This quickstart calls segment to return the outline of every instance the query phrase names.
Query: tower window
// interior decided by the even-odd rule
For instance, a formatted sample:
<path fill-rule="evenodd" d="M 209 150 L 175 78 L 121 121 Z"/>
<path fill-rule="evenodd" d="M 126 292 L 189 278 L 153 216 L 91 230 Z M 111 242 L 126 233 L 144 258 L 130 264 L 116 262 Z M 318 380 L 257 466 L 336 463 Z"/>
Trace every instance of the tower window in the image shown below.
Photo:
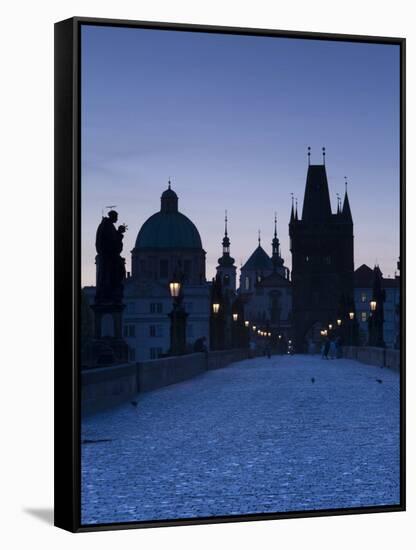
<path fill-rule="evenodd" d="M 361 312 L 361 320 L 362 322 L 366 322 L 367 320 L 367 312 L 363 311 L 365 312 Z"/>
<path fill-rule="evenodd" d="M 223 282 L 224 286 L 229 286 L 230 282 L 230 277 L 227 273 L 224 277 Z"/>
<path fill-rule="evenodd" d="M 367 300 L 367 294 L 364 292 L 362 292 L 361 295 L 361 302 L 365 303 Z"/>

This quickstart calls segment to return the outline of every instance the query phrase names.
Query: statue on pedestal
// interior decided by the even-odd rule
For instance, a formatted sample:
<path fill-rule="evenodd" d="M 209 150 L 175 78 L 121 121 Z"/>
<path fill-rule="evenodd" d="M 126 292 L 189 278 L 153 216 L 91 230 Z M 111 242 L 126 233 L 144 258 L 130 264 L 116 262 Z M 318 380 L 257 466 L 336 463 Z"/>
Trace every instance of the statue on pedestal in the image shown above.
<path fill-rule="evenodd" d="M 125 259 L 120 256 L 123 248 L 123 238 L 127 227 L 123 224 L 116 229 L 115 224 L 118 219 L 118 213 L 112 209 L 108 214 L 108 217 L 103 217 L 96 234 L 96 249 L 97 253 L 96 260 L 97 269 L 96 282 L 96 292 L 95 303 L 100 304 L 109 303 L 113 304 L 117 303 L 121 303 L 123 295 L 123 282 L 125 278 Z"/>

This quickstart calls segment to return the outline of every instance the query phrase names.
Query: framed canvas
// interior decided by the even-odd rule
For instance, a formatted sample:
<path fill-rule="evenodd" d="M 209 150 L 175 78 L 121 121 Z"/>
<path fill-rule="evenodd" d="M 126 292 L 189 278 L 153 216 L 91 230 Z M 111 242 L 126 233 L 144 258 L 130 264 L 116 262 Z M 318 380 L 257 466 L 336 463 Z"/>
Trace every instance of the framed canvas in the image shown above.
<path fill-rule="evenodd" d="M 55 25 L 55 525 L 73 532 L 187 524 L 394 511 L 405 510 L 405 39 L 82 18 L 71 18 Z"/>

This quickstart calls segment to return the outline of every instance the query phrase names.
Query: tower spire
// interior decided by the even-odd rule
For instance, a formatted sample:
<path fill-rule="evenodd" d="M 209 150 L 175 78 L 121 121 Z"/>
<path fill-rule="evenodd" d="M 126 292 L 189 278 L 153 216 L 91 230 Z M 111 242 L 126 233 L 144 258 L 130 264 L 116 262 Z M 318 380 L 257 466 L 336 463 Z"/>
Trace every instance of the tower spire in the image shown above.
<path fill-rule="evenodd" d="M 345 222 L 349 223 L 353 223 L 351 210 L 349 202 L 348 193 L 348 183 L 347 178 L 348 177 L 344 176 L 345 184 L 345 192 L 343 205 L 342 210 L 342 215 L 344 219 Z"/>
<path fill-rule="evenodd" d="M 261 244 L 261 231 L 259 228 L 258 233 L 258 245 L 260 248 Z"/>
<path fill-rule="evenodd" d="M 324 147 L 322 147 L 323 163 L 324 167 L 325 166 L 325 162 L 326 148 Z"/>
<path fill-rule="evenodd" d="M 227 227 L 228 218 L 227 217 L 227 210 L 225 210 L 225 236 L 228 236 Z"/>
<path fill-rule="evenodd" d="M 291 193 L 291 210 L 290 223 L 292 223 L 293 222 L 295 218 L 294 213 L 294 195 L 295 194 Z"/>
<path fill-rule="evenodd" d="M 307 151 L 308 161 L 308 167 L 310 164 L 311 148 L 310 146 L 307 147 L 308 153 Z"/>
<path fill-rule="evenodd" d="M 298 221 L 298 199 L 296 198 L 295 216 L 295 221 Z"/>

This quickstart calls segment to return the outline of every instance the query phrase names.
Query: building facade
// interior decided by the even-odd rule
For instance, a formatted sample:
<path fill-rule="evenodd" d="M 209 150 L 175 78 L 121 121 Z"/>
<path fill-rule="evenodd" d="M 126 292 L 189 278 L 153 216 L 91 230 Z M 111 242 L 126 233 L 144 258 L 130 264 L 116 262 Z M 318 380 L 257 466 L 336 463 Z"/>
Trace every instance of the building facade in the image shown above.
<path fill-rule="evenodd" d="M 169 290 L 169 282 L 175 278 L 181 278 L 183 290 L 183 305 L 187 314 L 186 335 L 187 346 L 190 351 L 197 338 L 205 337 L 209 341 L 209 320 L 210 294 L 205 273 L 205 253 L 198 230 L 191 220 L 179 211 L 177 194 L 172 190 L 169 182 L 168 189 L 162 193 L 160 211 L 152 215 L 142 226 L 138 233 L 134 249 L 132 251 L 132 272 L 125 282 L 124 295 L 125 309 L 123 323 L 123 336 L 128 344 L 131 361 L 141 361 L 155 359 L 168 353 L 170 348 L 170 322 L 169 314 L 172 310 L 173 302 Z"/>
<path fill-rule="evenodd" d="M 371 303 L 374 297 L 373 293 L 375 274 L 374 270 L 365 264 L 363 264 L 354 272 L 354 296 L 355 306 L 359 331 L 359 345 L 369 345 L 370 341 L 369 328 L 369 321 L 372 314 L 371 307 Z M 384 292 L 383 313 L 383 338 L 385 346 L 389 348 L 398 348 L 400 345 L 400 276 L 397 275 L 393 278 L 384 278 L 381 273 L 381 287 Z"/>

